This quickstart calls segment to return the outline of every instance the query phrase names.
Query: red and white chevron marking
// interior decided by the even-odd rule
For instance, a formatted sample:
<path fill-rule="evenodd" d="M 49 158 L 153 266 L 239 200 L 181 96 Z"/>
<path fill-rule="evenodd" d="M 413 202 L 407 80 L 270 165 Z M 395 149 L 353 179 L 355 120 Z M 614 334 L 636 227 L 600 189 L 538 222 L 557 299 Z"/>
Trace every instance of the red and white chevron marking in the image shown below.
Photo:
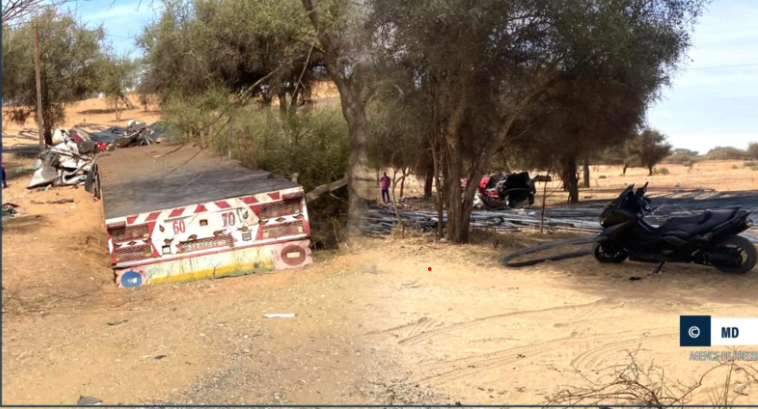
<path fill-rule="evenodd" d="M 164 219 L 170 219 L 190 216 L 206 212 L 216 212 L 234 208 L 245 207 L 281 201 L 289 195 L 298 194 L 302 194 L 301 188 L 294 188 L 281 191 L 261 194 L 192 205 L 173 209 L 145 213 L 123 217 L 110 219 L 106 221 L 109 224 L 121 222 L 126 222 L 127 225 L 138 225 L 157 221 L 159 218 Z"/>

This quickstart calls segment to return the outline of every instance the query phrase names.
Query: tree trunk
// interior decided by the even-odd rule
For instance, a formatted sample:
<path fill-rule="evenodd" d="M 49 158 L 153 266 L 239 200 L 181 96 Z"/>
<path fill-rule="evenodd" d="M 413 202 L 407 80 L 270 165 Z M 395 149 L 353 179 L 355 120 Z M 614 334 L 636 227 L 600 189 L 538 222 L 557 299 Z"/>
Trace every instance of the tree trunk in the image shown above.
<path fill-rule="evenodd" d="M 328 74 L 338 88 L 343 115 L 347 121 L 350 146 L 350 154 L 348 174 L 348 238 L 354 238 L 361 235 L 363 231 L 364 216 L 368 211 L 367 202 L 360 196 L 369 197 L 369 180 L 370 170 L 368 164 L 368 148 L 369 130 L 365 107 L 368 98 L 362 95 L 364 85 L 356 74 L 365 68 L 359 65 L 353 67 L 353 75 L 347 78 L 341 75 L 342 70 L 338 61 L 341 56 L 339 49 L 332 40 L 331 36 L 321 19 L 318 11 L 314 8 L 312 0 L 300 0 L 315 30 L 322 52 Z"/>
<path fill-rule="evenodd" d="M 585 156 L 584 160 L 583 169 L 583 182 L 582 187 L 585 188 L 589 188 L 591 187 L 590 178 L 590 172 L 589 161 L 587 157 Z"/>
<path fill-rule="evenodd" d="M 650 166 L 648 167 L 649 171 L 649 175 L 647 176 L 653 176 L 653 166 Z"/>
<path fill-rule="evenodd" d="M 433 164 L 433 175 L 436 186 L 436 203 L 438 218 L 438 226 L 437 230 L 438 238 L 442 238 L 444 234 L 444 226 L 443 221 L 444 221 L 442 193 L 442 184 L 440 179 L 441 165 L 441 159 L 438 157 L 442 155 L 440 152 L 438 156 L 438 150 L 436 147 L 436 140 L 431 141 L 432 146 Z"/>
<path fill-rule="evenodd" d="M 628 166 L 627 164 L 624 164 L 623 171 L 623 173 L 625 176 Z"/>
<path fill-rule="evenodd" d="M 129 99 L 126 95 L 127 94 L 119 93 L 119 96 L 124 103 L 126 105 L 127 109 L 135 109 L 136 107 Z"/>
<path fill-rule="evenodd" d="M 424 197 L 425 201 L 430 199 L 432 194 L 432 190 L 433 176 L 434 176 L 433 171 L 428 171 L 425 176 L 424 193 Z"/>
<path fill-rule="evenodd" d="M 400 188 L 400 198 L 403 198 L 404 190 L 405 178 L 407 177 L 408 173 L 409 172 L 405 169 L 403 169 L 401 170 L 402 174 L 402 178 Z"/>
<path fill-rule="evenodd" d="M 576 155 L 570 154 L 565 157 L 563 181 L 565 190 L 569 191 L 569 203 L 578 203 L 579 194 L 578 193 L 578 179 L 576 161 Z"/>
<path fill-rule="evenodd" d="M 463 101 L 459 100 L 447 119 L 443 129 L 442 148 L 442 157 L 444 162 L 443 173 L 446 184 L 445 189 L 447 217 L 447 225 L 446 236 L 449 241 L 457 243 L 464 243 L 468 241 L 468 233 L 470 221 L 470 214 L 473 207 L 469 205 L 473 198 L 473 194 L 469 195 L 469 189 L 477 186 L 476 175 L 469 175 L 468 182 L 464 194 L 461 188 L 462 170 L 463 164 L 459 131 L 460 125 L 464 118 L 465 108 Z"/>
<path fill-rule="evenodd" d="M 466 241 L 468 231 L 464 232 L 463 225 L 463 200 L 460 182 L 461 178 L 461 167 L 460 154 L 457 149 L 452 149 L 448 146 L 448 162 L 449 164 L 443 172 L 445 180 L 447 181 L 446 190 L 447 229 L 446 233 L 447 239 L 452 242 L 461 243 Z M 469 179 L 468 183 L 473 183 Z"/>
<path fill-rule="evenodd" d="M 53 133 L 51 124 L 49 122 L 51 121 L 46 121 L 44 124 L 44 139 L 45 143 L 48 147 L 53 145 L 52 138 L 52 133 Z"/>
<path fill-rule="evenodd" d="M 286 91 L 282 90 L 278 93 L 279 105 L 279 110 L 281 119 L 284 120 L 287 118 L 288 114 L 288 104 Z"/>
<path fill-rule="evenodd" d="M 350 237 L 357 237 L 363 232 L 363 218 L 368 210 L 367 204 L 362 195 L 368 198 L 368 179 L 370 174 L 367 151 L 369 134 L 368 129 L 368 124 L 364 105 L 358 96 L 350 92 L 348 98 L 341 98 L 343 107 L 343 113 L 347 121 L 350 140 L 350 156 L 348 177 L 349 208 L 348 213 L 348 233 Z"/>

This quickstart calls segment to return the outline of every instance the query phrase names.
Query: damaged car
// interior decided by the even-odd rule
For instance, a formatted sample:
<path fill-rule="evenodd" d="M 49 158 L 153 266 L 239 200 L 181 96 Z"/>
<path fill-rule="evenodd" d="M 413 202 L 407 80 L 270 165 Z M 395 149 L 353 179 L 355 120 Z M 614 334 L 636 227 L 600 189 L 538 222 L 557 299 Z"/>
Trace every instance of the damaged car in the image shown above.
<path fill-rule="evenodd" d="M 27 188 L 32 189 L 44 186 L 77 186 L 85 184 L 98 155 L 102 152 L 137 146 L 142 146 L 155 144 L 154 131 L 143 122 L 132 120 L 120 135 L 113 138 L 87 132 L 75 126 L 72 130 L 60 129 L 56 130 L 53 135 L 53 146 L 49 147 L 38 156 L 34 166 L 35 172 Z M 115 130 L 112 135 L 119 135 Z"/>
<path fill-rule="evenodd" d="M 504 207 L 517 208 L 533 205 L 536 192 L 535 183 L 540 177 L 539 175 L 534 178 L 530 178 L 529 173 L 524 172 L 509 174 L 504 172 L 484 177 L 480 180 L 478 189 L 474 199 L 474 207 L 478 209 L 492 209 Z M 467 179 L 462 179 L 462 187 L 467 186 Z"/>

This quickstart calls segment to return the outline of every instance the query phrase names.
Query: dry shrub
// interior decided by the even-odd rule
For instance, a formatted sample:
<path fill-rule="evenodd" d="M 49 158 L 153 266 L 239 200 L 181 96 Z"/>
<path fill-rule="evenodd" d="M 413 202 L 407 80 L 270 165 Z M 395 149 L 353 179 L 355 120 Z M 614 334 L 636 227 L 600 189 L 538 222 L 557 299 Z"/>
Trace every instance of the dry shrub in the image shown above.
<path fill-rule="evenodd" d="M 627 351 L 629 363 L 625 365 L 616 365 L 597 372 L 597 377 L 594 381 L 577 371 L 588 385 L 577 387 L 569 386 L 555 394 L 547 403 L 552 406 L 599 405 L 642 405 L 660 408 L 675 405 L 689 405 L 698 390 L 708 390 L 704 386 L 708 378 L 723 376 L 723 381 L 707 394 L 712 405 L 725 408 L 731 407 L 739 397 L 744 395 L 741 391 L 745 386 L 736 382 L 734 378 L 738 372 L 743 373 L 750 383 L 758 381 L 755 370 L 751 367 L 738 365 L 735 361 L 725 361 L 717 363 L 690 383 L 685 383 L 677 379 L 667 378 L 664 370 L 651 363 L 645 367 L 637 361 L 636 352 Z"/>

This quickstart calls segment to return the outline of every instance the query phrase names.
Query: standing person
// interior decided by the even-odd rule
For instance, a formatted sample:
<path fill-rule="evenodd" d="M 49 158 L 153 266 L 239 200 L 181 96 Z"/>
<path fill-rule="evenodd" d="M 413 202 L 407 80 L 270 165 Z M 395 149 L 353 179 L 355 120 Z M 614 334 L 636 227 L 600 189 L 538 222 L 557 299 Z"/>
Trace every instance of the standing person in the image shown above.
<path fill-rule="evenodd" d="M 381 187 L 382 197 L 384 203 L 389 203 L 390 201 L 389 188 L 391 184 L 391 179 L 388 177 L 386 171 L 383 176 L 380 180 Z"/>
<path fill-rule="evenodd" d="M 6 180 L 6 174 L 4 166 L 4 156 L 2 156 L 2 177 L 3 189 L 7 188 L 8 186 Z"/>

